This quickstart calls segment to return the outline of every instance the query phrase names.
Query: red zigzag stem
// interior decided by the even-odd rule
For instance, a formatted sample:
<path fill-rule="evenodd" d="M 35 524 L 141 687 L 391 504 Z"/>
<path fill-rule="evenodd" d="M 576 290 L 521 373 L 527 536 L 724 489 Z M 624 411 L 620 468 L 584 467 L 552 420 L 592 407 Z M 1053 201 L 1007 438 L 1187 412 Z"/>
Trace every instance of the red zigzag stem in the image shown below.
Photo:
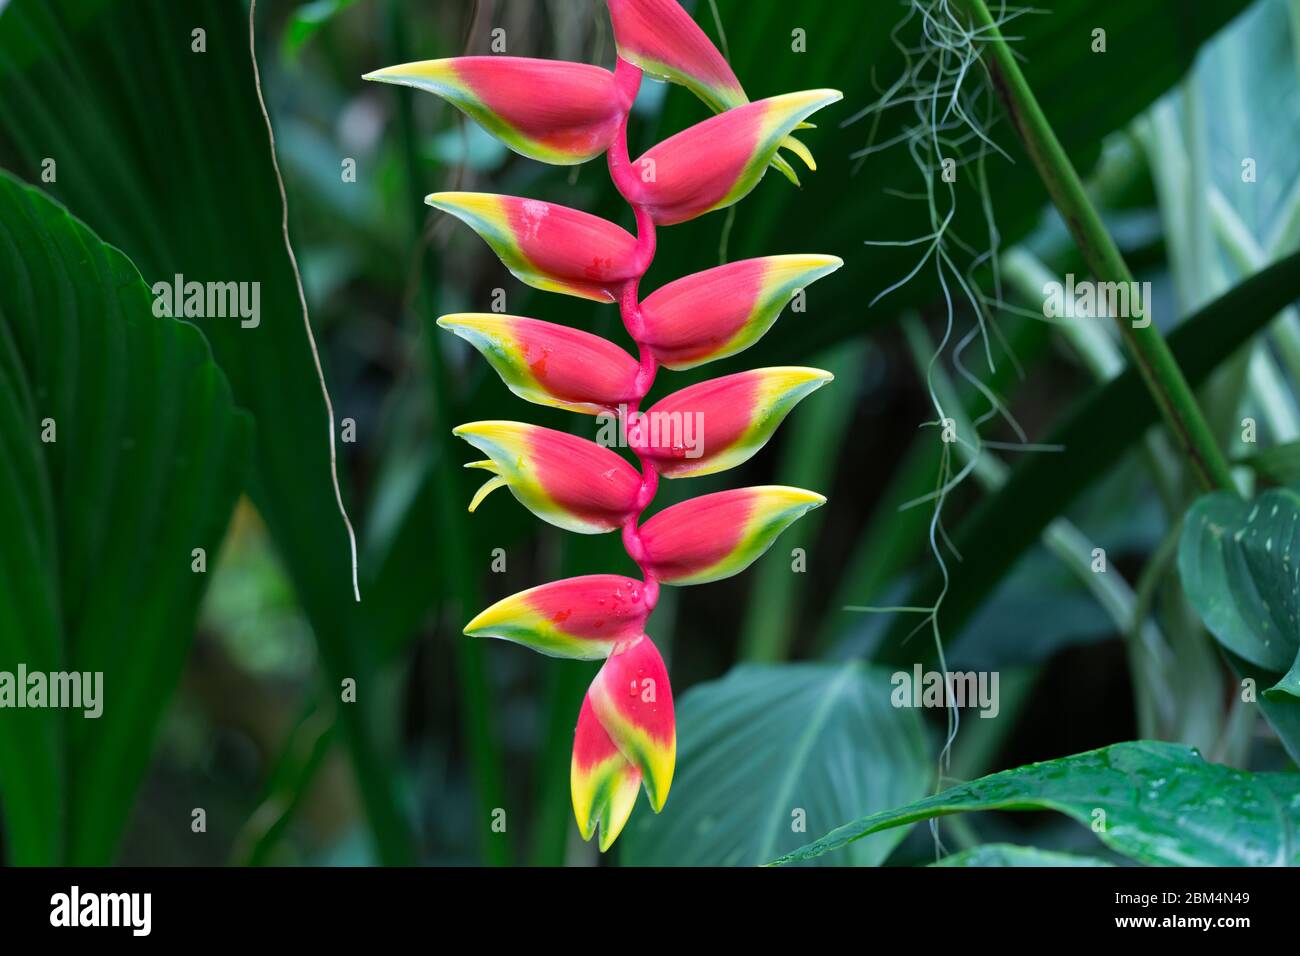
<path fill-rule="evenodd" d="M 630 162 L 627 141 L 627 127 L 632 105 L 640 86 L 643 71 L 620 57 L 615 70 L 615 81 L 629 106 L 606 155 L 612 181 L 622 197 L 631 205 L 635 216 L 637 235 L 636 260 L 640 266 L 637 276 L 623 283 L 619 299 L 620 314 L 625 328 L 638 347 L 640 365 L 635 382 L 635 399 L 622 407 L 622 431 L 626 435 L 639 426 L 633 424 L 642 400 L 651 388 L 658 369 L 658 363 L 649 347 L 643 342 L 644 324 L 639 301 L 639 283 L 653 260 L 656 246 L 655 225 L 649 213 L 632 198 L 636 193 L 637 174 Z M 638 461 L 643 480 L 635 504 L 635 512 L 622 526 L 622 540 L 629 555 L 640 568 L 645 588 L 643 598 L 648 612 L 652 612 L 657 602 L 659 584 L 653 573 L 646 568 L 646 552 L 639 534 L 640 518 L 657 493 L 659 474 L 643 452 L 641 442 L 632 440 L 631 445 Z"/>

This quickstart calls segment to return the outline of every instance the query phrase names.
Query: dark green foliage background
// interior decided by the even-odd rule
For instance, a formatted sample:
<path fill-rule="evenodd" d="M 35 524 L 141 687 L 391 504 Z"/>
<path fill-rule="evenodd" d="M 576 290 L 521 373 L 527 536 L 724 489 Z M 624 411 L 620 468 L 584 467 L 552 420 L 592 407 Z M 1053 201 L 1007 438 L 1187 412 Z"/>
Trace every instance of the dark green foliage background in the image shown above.
<path fill-rule="evenodd" d="M 340 477 L 360 539 L 362 604 L 353 603 L 347 542 L 329 478 L 328 424 L 280 231 L 281 207 L 248 53 L 247 6 L 235 0 L 12 0 L 0 15 L 0 165 L 65 205 L 109 275 L 137 269 L 147 283 L 173 278 L 261 283 L 261 325 L 215 320 L 169 324 L 144 314 L 146 288 L 133 278 L 128 304 L 75 312 L 98 335 L 148 336 L 106 380 L 95 350 L 24 366 L 35 391 L 62 383 L 147 381 L 138 397 L 211 463 L 203 503 L 151 471 L 141 475 L 158 531 L 119 553 L 127 511 L 81 472 L 47 502 L 22 494 L 5 503 L 3 567 L 23 582 L 0 615 L 0 659 L 98 661 L 157 649 L 161 666 L 131 679 L 132 706 L 95 729 L 114 741 L 77 740 L 81 724 L 0 714 L 0 777 L 5 859 L 16 862 L 592 862 L 573 846 L 567 763 L 577 706 L 594 669 L 460 637 L 467 615 L 506 593 L 568 574 L 632 570 L 615 536 L 579 539 L 543 529 L 502 494 L 469 519 L 461 512 L 474 487 L 448 432 L 459 421 L 504 417 L 575 429 L 573 417 L 522 405 L 453 342 L 429 335 L 437 314 L 486 307 L 493 288 L 506 288 L 510 311 L 620 337 L 614 310 L 520 287 L 470 235 L 425 212 L 423 194 L 455 187 L 536 196 L 631 224 L 602 164 L 553 170 L 492 150 L 431 97 L 361 83 L 360 74 L 399 61 L 487 52 L 487 29 L 504 24 L 513 54 L 613 62 L 612 38 L 597 0 L 407 3 L 383 0 L 314 4 L 309 20 L 288 0 L 258 4 L 258 53 L 323 362 L 339 417 L 356 419 L 359 442 L 340 446 Z M 932 268 L 871 309 L 866 303 L 914 265 L 917 249 L 865 246 L 865 240 L 912 239 L 929 231 L 913 163 L 900 147 L 855 164 L 870 123 L 841 126 L 903 68 L 889 35 L 905 7 L 885 2 L 717 0 L 730 61 L 753 99 L 816 86 L 843 89 L 846 98 L 803 137 L 819 160 L 799 191 L 769 175 L 726 225 L 728 258 L 800 252 L 839 254 L 846 267 L 809 290 L 806 314 L 787 314 L 753 350 L 696 372 L 661 377 L 656 395 L 699 379 L 767 364 L 824 364 L 837 369 L 836 396 L 820 395 L 793 415 L 772 447 L 740 472 L 664 488 L 659 503 L 747 482 L 804 481 L 832 499 L 796 540 L 811 555 L 807 580 L 789 588 L 780 547 L 747 576 L 674 596 L 657 616 L 683 718 L 680 790 L 658 820 L 642 805 L 619 852 L 623 862 L 762 863 L 853 819 L 917 800 L 931 790 L 935 736 L 884 704 L 889 672 L 841 661 L 856 654 L 893 665 L 928 659 L 929 639 L 904 640 L 912 625 L 842 611 L 844 604 L 928 603 L 939 585 L 927 548 L 929 509 L 897 510 L 934 487 L 940 448 L 916 426 L 931 415 L 924 388 L 895 329 L 906 308 L 934 320 L 941 294 Z M 1003 353 L 992 379 L 1042 441 L 1064 444 L 1064 453 L 1023 457 L 997 494 L 958 493 L 947 518 L 966 561 L 953 564 L 941 624 L 955 641 L 980 608 L 1024 596 L 1005 584 L 1052 518 L 1090 507 L 1126 521 L 1152 494 L 1123 475 L 1156 410 L 1133 374 L 1095 388 L 1057 353 L 1045 324 L 1001 316 L 1025 375 Z M 1244 0 L 1053 0 L 1014 28 L 1029 80 L 1078 168 L 1093 171 L 1103 144 L 1181 80 L 1203 44 L 1248 5 Z M 1049 703 L 1087 724 L 1082 739 L 1009 713 L 1000 736 L 971 739 L 969 776 L 1132 738 L 1131 714 L 1099 712 L 1089 701 L 1129 693 L 1112 631 L 1066 614 L 1051 622 L 1056 657 L 1024 649 L 1027 710 Z M 1198 385 L 1300 292 L 1300 262 L 1292 255 L 1185 318 L 1170 340 L 1187 376 Z M 1043 188 L 1005 123 L 990 131 L 1011 156 L 988 160 L 988 185 L 1003 246 L 1054 235 Z M 732 795 L 747 794 L 765 827 L 792 797 L 782 780 L 821 779 L 841 761 L 854 767 L 852 782 L 819 786 L 819 817 L 804 836 L 758 839 L 747 816 L 717 823 Z M 646 289 L 717 263 L 726 213 L 663 231 Z M 19 624 L 20 603 L 68 595 L 98 567 L 103 616 L 86 630 Z M 211 545 L 209 595 L 190 573 L 142 592 L 139 577 L 188 523 Z M 634 115 L 632 154 L 708 115 L 686 91 L 671 88 Z M 925 861 L 927 849 L 894 834 L 818 862 Z M 1152 228 L 1120 237 L 1135 267 L 1164 271 L 1164 237 Z M 1106 213 L 1154 216 L 1152 178 L 1141 168 Z M 759 718 L 778 687 L 789 716 L 741 749 L 720 739 Z M 979 246 L 987 233 L 976 189 L 964 180 L 954 229 Z M 51 540 L 23 553 L 13 530 L 24 515 L 57 534 L 62 564 L 55 570 Z M 3 180 L 0 198 L 44 210 L 51 229 L 69 229 L 52 203 Z M 7 336 L 45 310 L 0 288 Z M 1083 271 L 1067 243 L 1039 242 L 1054 269 Z M 811 717 L 826 685 L 868 693 Z M 207 840 L 189 840 L 189 807 L 210 807 Z M 238 488 L 244 492 L 220 566 L 214 558 Z M 29 259 L 0 243 L 0 277 Z M 5 423 L 5 440 L 31 426 L 29 408 Z M 511 556 L 507 575 L 487 573 L 494 547 Z M 357 704 L 333 704 L 347 679 L 358 684 Z M 904 117 L 888 113 L 874 137 L 887 141 Z M 1090 52 L 1091 30 L 1106 27 L 1107 54 Z M 807 31 L 808 53 L 790 52 L 791 29 Z M 1059 670 L 1079 675 L 1079 686 L 1057 695 Z M 509 811 L 506 835 L 489 828 L 496 807 Z M 342 158 L 357 160 L 357 182 L 340 181 Z M 24 790 L 11 783 L 27 765 L 41 767 Z M 1076 849 L 1046 824 L 1042 843 Z M 57 180 L 41 182 L 44 158 L 57 159 Z M 716 37 L 708 2 L 693 14 Z M 206 53 L 191 50 L 193 29 L 205 30 Z M 184 404 L 200 391 L 214 408 Z"/>

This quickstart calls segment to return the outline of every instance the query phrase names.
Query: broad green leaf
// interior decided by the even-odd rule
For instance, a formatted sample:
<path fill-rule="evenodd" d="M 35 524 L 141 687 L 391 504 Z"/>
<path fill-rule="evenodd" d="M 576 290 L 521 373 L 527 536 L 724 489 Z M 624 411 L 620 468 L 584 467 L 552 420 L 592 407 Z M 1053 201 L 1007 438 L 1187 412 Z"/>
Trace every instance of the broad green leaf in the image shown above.
<path fill-rule="evenodd" d="M 1095 857 L 1043 850 L 1037 848 L 1010 844 L 984 844 L 950 855 L 931 865 L 937 867 L 1106 867 L 1115 865 Z"/>
<path fill-rule="evenodd" d="M 1300 699 L 1300 619 L 1300 495 L 1292 488 L 1268 490 L 1251 503 L 1230 492 L 1213 493 L 1198 500 L 1185 516 L 1179 548 L 1179 567 L 1184 589 L 1209 630 L 1231 653 L 1258 669 L 1284 676 L 1264 693 Z"/>
<path fill-rule="evenodd" d="M 1188 78 L 1159 102 L 1133 126 L 1147 154 L 1163 218 L 1167 255 L 1182 311 L 1197 307 L 1241 277 L 1254 272 L 1296 248 L 1295 238 L 1282 239 L 1300 218 L 1300 160 L 1292 146 L 1300 130 L 1300 86 L 1295 81 L 1287 0 L 1260 0 L 1205 46 Z M 1274 354 L 1261 340 L 1237 368 L 1212 381 L 1205 399 L 1212 427 L 1221 435 L 1236 434 L 1239 424 L 1236 393 L 1243 375 L 1249 389 L 1251 410 L 1275 441 L 1290 441 L 1300 434 L 1300 414 Z M 1300 314 L 1288 307 L 1270 327 L 1277 354 L 1293 377 L 1300 373 Z"/>
<path fill-rule="evenodd" d="M 1300 775 L 1287 773 L 1249 773 L 1205 762 L 1194 749 L 1171 743 L 1136 741 L 1003 771 L 894 809 L 868 814 L 775 861 L 779 864 L 816 859 L 880 831 L 944 815 L 981 810 L 1055 810 L 1091 827 L 1106 846 L 1139 862 L 1152 865 L 1199 866 L 1300 866 Z"/>
<path fill-rule="evenodd" d="M 260 322 L 245 328 L 238 318 L 197 319 L 238 402 L 256 421 L 250 496 L 265 520 L 307 612 L 318 642 L 325 679 L 334 689 L 349 676 L 363 686 L 372 672 L 375 641 L 356 633 L 358 612 L 352 596 L 349 545 L 331 485 L 328 420 L 281 232 L 281 204 L 252 73 L 246 5 L 216 0 L 176 3 L 159 0 L 118 0 L 100 4 L 93 17 L 81 17 L 75 0 L 10 0 L 0 19 L 0 163 L 38 179 L 46 157 L 57 163 L 49 190 L 103 237 L 129 254 L 149 283 L 174 280 L 260 283 Z M 358 705 L 340 710 L 359 788 L 381 851 L 388 862 L 410 862 L 414 843 L 392 788 L 397 777 L 376 738 L 375 695 L 360 695 Z M 193 52 L 192 30 L 205 30 L 206 53 Z"/>
<path fill-rule="evenodd" d="M 1289 0 L 1260 0 L 1205 46 L 1189 78 L 1206 114 L 1205 129 L 1209 159 L 1206 172 L 1212 186 L 1219 191 L 1261 248 L 1272 254 L 1293 250 L 1272 248 L 1272 241 L 1294 215 L 1300 169 L 1300 153 L 1294 147 L 1300 132 L 1300 85 L 1296 81 L 1293 45 L 1295 38 L 1290 28 Z M 1243 177 L 1245 160 L 1252 160 L 1253 180 Z"/>
<path fill-rule="evenodd" d="M 815 833 L 865 806 L 884 808 L 924 794 L 932 773 L 917 712 L 890 706 L 890 673 L 858 663 L 834 664 L 739 665 L 724 678 L 694 687 L 681 699 L 677 709 L 678 761 L 671 795 L 661 814 L 636 813 L 623 834 L 621 862 L 633 865 L 757 865 L 806 841 L 806 833 Z M 855 845 L 851 852 L 824 862 L 851 865 L 880 865 L 904 834 L 899 832 Z"/>
<path fill-rule="evenodd" d="M 181 321 L 153 316 L 151 293 L 131 262 L 44 194 L 0 172 L 0 488 L 0 671 L 102 674 L 95 718 L 73 709 L 0 710 L 0 795 L 9 861 L 17 864 L 109 863 L 148 761 L 158 721 L 180 676 L 207 576 L 192 570 L 198 548 L 211 568 L 248 465 L 252 423 L 232 402 L 230 389 L 198 329 Z"/>

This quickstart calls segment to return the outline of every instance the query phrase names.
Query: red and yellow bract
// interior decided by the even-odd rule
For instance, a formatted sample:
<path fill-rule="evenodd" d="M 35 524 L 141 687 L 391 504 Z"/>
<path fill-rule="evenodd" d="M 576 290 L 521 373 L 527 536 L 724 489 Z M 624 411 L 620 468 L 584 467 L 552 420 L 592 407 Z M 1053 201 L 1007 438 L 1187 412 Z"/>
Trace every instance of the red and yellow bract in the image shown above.
<path fill-rule="evenodd" d="M 742 372 L 681 389 L 640 412 L 660 366 L 683 370 L 736 354 L 760 339 L 799 290 L 843 265 L 834 255 L 780 255 L 732 263 L 678 279 L 641 301 L 638 287 L 656 251 L 656 227 L 679 223 L 734 204 L 753 189 L 770 165 L 798 183 L 782 148 L 816 169 L 808 149 L 792 136 L 813 112 L 841 98 L 837 90 L 810 90 L 750 102 L 725 59 L 675 0 L 607 0 L 619 55 L 614 73 L 588 65 L 511 57 L 470 57 L 405 64 L 370 73 L 366 78 L 411 86 L 441 95 L 523 156 L 554 164 L 578 164 L 606 152 L 611 179 L 635 215 L 636 235 L 589 213 L 536 199 L 468 192 L 434 193 L 426 202 L 463 220 L 483 238 L 517 278 L 536 288 L 617 304 L 638 356 L 589 333 L 524 317 L 479 313 L 445 315 L 438 323 L 481 351 L 514 394 L 528 401 L 588 414 L 615 414 L 641 470 L 608 448 L 564 432 L 516 422 L 486 420 L 453 430 L 488 457 L 468 465 L 492 473 L 469 505 L 472 512 L 494 488 L 505 487 L 536 516 L 567 530 L 591 534 L 618 530 L 643 579 L 598 573 L 544 584 L 500 600 L 470 620 L 465 633 L 509 640 L 555 657 L 604 660 L 578 714 L 571 767 L 574 812 L 584 840 L 598 832 L 602 852 L 612 844 L 630 817 L 641 788 L 657 813 L 668 797 L 675 765 L 676 733 L 671 686 L 661 653 L 644 631 L 662 584 L 700 584 L 738 573 L 759 557 L 787 525 L 826 500 L 814 492 L 779 486 L 743 488 L 690 499 L 642 520 L 661 479 L 697 476 L 735 467 L 758 452 L 796 403 L 832 378 L 822 370 L 782 366 Z M 627 153 L 627 122 L 643 73 L 687 86 L 718 114 L 659 143 L 634 162 Z M 660 421 L 688 431 L 656 430 Z"/>

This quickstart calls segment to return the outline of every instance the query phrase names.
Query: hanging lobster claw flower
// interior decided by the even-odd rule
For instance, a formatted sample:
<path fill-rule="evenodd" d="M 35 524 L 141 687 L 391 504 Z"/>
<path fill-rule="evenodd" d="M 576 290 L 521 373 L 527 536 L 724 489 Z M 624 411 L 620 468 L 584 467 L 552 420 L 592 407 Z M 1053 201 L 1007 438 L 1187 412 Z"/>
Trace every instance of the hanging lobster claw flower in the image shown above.
<path fill-rule="evenodd" d="M 652 808 L 658 813 L 668 796 L 675 767 L 676 741 L 673 700 L 666 667 L 654 643 L 643 635 L 617 649 L 606 661 L 588 689 L 587 697 L 594 715 L 619 751 L 639 772 Z"/>
<path fill-rule="evenodd" d="M 699 383 L 665 397 L 628 429 L 629 444 L 651 460 L 657 470 L 666 477 L 673 478 L 712 474 L 738 465 L 758 453 L 797 402 L 834 378 L 829 372 L 813 368 L 779 367 L 750 370 Z"/>
<path fill-rule="evenodd" d="M 716 113 L 744 105 L 749 101 L 734 72 L 718 50 L 676 0 L 607 0 L 619 56 L 643 70 L 648 75 L 687 87 Z"/>
<path fill-rule="evenodd" d="M 569 165 L 584 163 L 607 150 L 629 106 L 618 89 L 611 72 L 591 65 L 553 60 L 500 56 L 473 56 L 401 64 L 366 74 L 363 79 L 408 86 L 434 93 L 454 105 L 519 154 L 550 164 Z"/>
<path fill-rule="evenodd" d="M 641 475 L 619 455 L 595 443 L 563 432 L 522 423 L 505 421 L 482 421 L 459 426 L 452 431 L 489 456 L 489 460 L 467 465 L 492 472 L 493 477 L 476 493 L 468 509 L 472 512 L 492 490 L 506 485 L 519 502 L 541 519 L 563 529 L 586 534 L 603 533 L 620 527 L 636 510 L 636 500 L 642 481 Z"/>
<path fill-rule="evenodd" d="M 636 239 L 621 227 L 580 210 L 536 200 L 493 194 L 465 192 L 442 192 L 425 197 L 428 204 L 456 216 L 476 231 L 518 279 L 536 288 L 604 302 L 614 302 L 620 285 L 629 278 L 638 277 L 646 265 L 638 259 Z"/>
<path fill-rule="evenodd" d="M 784 307 L 798 291 L 843 266 L 843 259 L 822 255 L 780 255 L 739 261 L 683 277 L 656 290 L 641 303 L 644 328 L 643 340 L 660 364 L 670 369 L 683 370 L 736 354 L 752 345 L 771 327 Z"/>
<path fill-rule="evenodd" d="M 514 594 L 497 602 L 477 615 L 464 629 L 466 635 L 499 638 L 524 645 L 549 656 L 585 660 L 605 659 L 621 643 L 638 637 L 642 632 L 650 610 L 645 601 L 645 585 L 641 581 L 613 574 L 596 574 L 555 581 Z"/>
<path fill-rule="evenodd" d="M 736 203 L 755 187 L 786 136 L 813 112 L 842 98 L 840 91 L 822 89 L 786 94 L 738 107 L 694 125 L 651 148 L 632 164 L 638 175 L 638 194 L 628 198 L 646 207 L 656 225 L 668 225 L 683 222 Z"/>
<path fill-rule="evenodd" d="M 595 715 L 589 696 L 585 696 L 581 707 L 576 728 L 571 765 L 571 796 L 576 819 L 583 839 L 589 841 L 599 825 L 600 834 L 599 845 L 601 852 L 606 851 L 620 834 L 633 810 L 641 782 L 641 772 L 623 756 Z"/>
<path fill-rule="evenodd" d="M 463 313 L 439 317 L 437 324 L 464 339 L 481 352 L 513 393 L 527 401 L 583 413 L 616 412 L 618 404 L 634 400 L 639 363 L 615 344 L 590 333 L 534 319 L 490 313 Z"/>
<path fill-rule="evenodd" d="M 587 692 L 578 718 L 571 767 L 571 792 L 576 819 L 584 839 L 589 839 L 599 824 L 602 853 L 616 840 L 634 807 L 638 784 L 643 784 L 653 810 L 659 812 L 667 799 L 675 767 L 676 745 L 674 706 L 666 667 L 654 643 L 642 634 L 619 646 L 603 665 Z"/>
<path fill-rule="evenodd" d="M 646 550 L 648 568 L 662 583 L 681 585 L 706 583 L 733 575 L 745 569 L 769 548 L 779 533 L 808 511 L 823 504 L 826 498 L 813 492 L 785 486 L 760 486 L 724 491 L 688 500 L 663 510 L 639 528 L 639 537 Z"/>

